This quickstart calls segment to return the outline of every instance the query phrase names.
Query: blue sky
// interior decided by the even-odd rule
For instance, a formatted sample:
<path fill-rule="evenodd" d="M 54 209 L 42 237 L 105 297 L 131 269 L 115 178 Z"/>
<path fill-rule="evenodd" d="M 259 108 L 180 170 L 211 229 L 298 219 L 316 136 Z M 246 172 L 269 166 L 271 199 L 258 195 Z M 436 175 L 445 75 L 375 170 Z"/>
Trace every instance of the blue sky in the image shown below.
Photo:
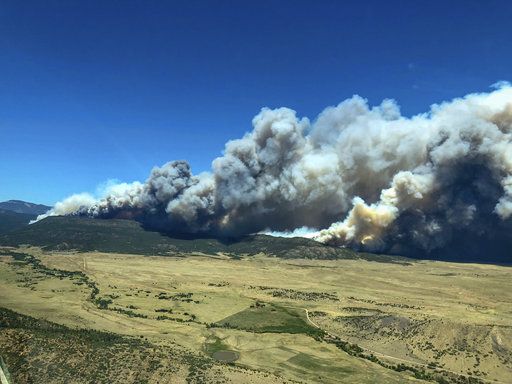
<path fill-rule="evenodd" d="M 300 116 L 314 117 L 326 106 L 333 105 L 354 94 L 359 94 L 375 105 L 385 98 L 396 98 L 406 116 L 426 111 L 429 105 L 471 92 L 486 91 L 495 81 L 512 79 L 511 29 L 512 3 L 508 1 L 242 1 L 1 1 L 0 7 L 0 201 L 15 198 L 50 204 L 72 193 L 95 190 L 98 185 L 110 179 L 125 181 L 144 180 L 152 167 L 176 159 L 187 159 L 195 172 L 208 170 L 212 159 L 221 154 L 225 142 L 251 129 L 251 118 L 263 107 L 287 106 L 296 110 Z"/>

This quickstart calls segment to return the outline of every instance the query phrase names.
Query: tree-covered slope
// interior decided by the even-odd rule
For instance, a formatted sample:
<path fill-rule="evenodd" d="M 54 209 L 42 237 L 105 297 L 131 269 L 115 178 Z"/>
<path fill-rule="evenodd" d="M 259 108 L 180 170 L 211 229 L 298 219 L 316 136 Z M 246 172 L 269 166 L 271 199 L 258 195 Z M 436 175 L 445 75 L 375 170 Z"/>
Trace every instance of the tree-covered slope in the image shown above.
<path fill-rule="evenodd" d="M 0 209 L 0 234 L 1 234 L 20 229 L 28 225 L 29 222 L 37 216 L 33 215 L 13 212 L 11 211 Z"/>
<path fill-rule="evenodd" d="M 181 253 L 199 252 L 209 254 L 214 254 L 221 252 L 233 255 L 252 255 L 260 253 L 285 258 L 337 259 L 356 258 L 384 261 L 400 261 L 401 259 L 388 256 L 361 254 L 344 248 L 332 247 L 321 244 L 313 240 L 302 238 L 282 238 L 263 235 L 254 235 L 233 239 L 203 238 L 176 238 L 157 232 L 146 230 L 136 221 L 115 219 L 105 220 L 77 217 L 49 217 L 43 220 L 13 232 L 6 234 L 0 235 L 0 245 L 17 246 L 26 244 L 43 247 L 48 250 L 64 250 L 93 251 L 155 255 L 165 255 Z"/>

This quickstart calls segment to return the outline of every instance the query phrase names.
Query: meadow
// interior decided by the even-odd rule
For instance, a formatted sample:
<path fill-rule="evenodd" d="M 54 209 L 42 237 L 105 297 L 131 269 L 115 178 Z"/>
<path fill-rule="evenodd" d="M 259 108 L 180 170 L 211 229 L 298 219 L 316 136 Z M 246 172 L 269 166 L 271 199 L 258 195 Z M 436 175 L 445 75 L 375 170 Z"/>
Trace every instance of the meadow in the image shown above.
<path fill-rule="evenodd" d="M 512 285 L 509 267 L 491 265 L 409 260 L 398 264 L 360 259 L 335 260 L 282 259 L 263 255 L 206 254 L 195 252 L 173 256 L 148 256 L 110 253 L 45 251 L 35 247 L 5 248 L 0 251 L 0 300 L 1 306 L 0 353 L 15 383 L 31 382 L 35 377 L 44 377 L 47 382 L 101 382 L 146 383 L 244 382 L 399 383 L 429 381 L 444 383 L 508 383 L 512 375 Z"/>

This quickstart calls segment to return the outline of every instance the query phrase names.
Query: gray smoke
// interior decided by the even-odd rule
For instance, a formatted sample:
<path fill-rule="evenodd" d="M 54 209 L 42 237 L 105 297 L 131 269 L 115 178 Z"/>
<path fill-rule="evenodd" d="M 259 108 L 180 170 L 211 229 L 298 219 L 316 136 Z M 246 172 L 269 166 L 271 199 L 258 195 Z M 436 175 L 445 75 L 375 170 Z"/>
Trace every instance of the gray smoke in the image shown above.
<path fill-rule="evenodd" d="M 263 109 L 253 120 L 253 130 L 240 139 L 227 142 L 223 155 L 212 162 L 212 172 L 193 175 L 186 161 L 175 161 L 153 169 L 146 182 L 114 185 L 99 199 L 86 194 L 74 195 L 56 204 L 52 210 L 37 219 L 52 215 L 83 215 L 102 218 L 133 218 L 151 227 L 173 233 L 204 233 L 227 236 L 265 231 L 288 232 L 301 228 L 312 228 L 307 235 L 321 242 L 371 251 L 426 254 L 441 250 L 454 249 L 466 253 L 469 238 L 492 242 L 495 246 L 508 245 L 512 211 L 512 86 L 502 84 L 491 93 L 473 94 L 431 107 L 429 112 L 408 118 L 402 116 L 394 100 L 384 100 L 379 106 L 369 107 L 365 99 L 355 96 L 323 111 L 313 123 L 287 108 Z"/>

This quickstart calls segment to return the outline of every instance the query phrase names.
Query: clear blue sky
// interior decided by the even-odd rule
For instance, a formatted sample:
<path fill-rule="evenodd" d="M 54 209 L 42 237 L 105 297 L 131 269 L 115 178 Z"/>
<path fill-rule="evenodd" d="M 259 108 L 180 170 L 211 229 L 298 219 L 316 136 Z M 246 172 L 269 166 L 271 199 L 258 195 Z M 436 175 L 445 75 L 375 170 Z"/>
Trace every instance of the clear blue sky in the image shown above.
<path fill-rule="evenodd" d="M 375 104 L 386 98 L 396 98 L 406 116 L 425 111 L 430 104 L 475 91 L 486 91 L 495 81 L 512 79 L 512 2 L 508 1 L 258 1 L 70 1 L 5 1 L 0 6 L 0 200 L 15 198 L 50 204 L 74 192 L 93 191 L 98 184 L 113 178 L 125 181 L 144 180 L 152 167 L 174 159 L 188 159 L 196 172 L 209 169 L 211 160 L 220 154 L 227 139 L 239 137 L 251 128 L 251 118 L 263 107 L 289 106 L 301 115 L 313 118 L 326 106 L 333 105 L 354 94 L 359 94 Z"/>

